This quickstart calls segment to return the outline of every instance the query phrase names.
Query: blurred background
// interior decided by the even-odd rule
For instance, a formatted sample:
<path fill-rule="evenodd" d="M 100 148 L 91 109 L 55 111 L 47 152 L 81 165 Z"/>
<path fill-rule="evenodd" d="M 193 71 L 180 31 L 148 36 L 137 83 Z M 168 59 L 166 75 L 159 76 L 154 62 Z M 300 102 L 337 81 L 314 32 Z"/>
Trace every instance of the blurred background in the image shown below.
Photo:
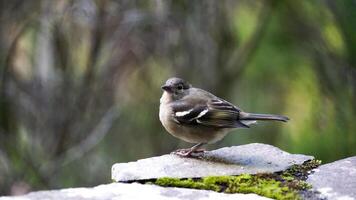
<path fill-rule="evenodd" d="M 148 1 L 120 0 L 62 0 L 58 1 L 42 0 L 0 0 L 0 195 L 13 195 L 35 190 L 96 185 L 111 182 L 110 175 L 111 165 L 116 162 L 125 162 L 165 154 L 177 149 L 192 146 L 170 136 L 162 127 L 158 118 L 159 99 L 162 93 L 160 87 L 169 77 L 176 76 L 189 80 L 194 86 L 208 90 L 250 112 L 283 114 L 291 118 L 289 123 L 260 123 L 252 128 L 233 132 L 219 143 L 207 146 L 208 149 L 258 142 L 271 144 L 289 152 L 313 155 L 325 163 L 356 154 L 356 11 L 356 0 L 337 1 L 329 0 L 306 1 L 258 0 L 191 1 L 155 0 Z"/>

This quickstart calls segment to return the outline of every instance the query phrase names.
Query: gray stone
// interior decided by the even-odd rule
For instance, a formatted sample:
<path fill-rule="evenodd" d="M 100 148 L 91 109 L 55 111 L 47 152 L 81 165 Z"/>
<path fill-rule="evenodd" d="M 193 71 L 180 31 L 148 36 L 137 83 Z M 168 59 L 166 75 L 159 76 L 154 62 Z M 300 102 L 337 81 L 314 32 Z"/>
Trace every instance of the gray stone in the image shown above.
<path fill-rule="evenodd" d="M 301 164 L 306 161 L 314 158 L 310 156 L 288 153 L 270 145 L 254 143 L 252 144 L 237 146 L 223 148 L 216 150 L 207 152 L 200 158 L 183 158 L 176 155 L 166 155 L 139 160 L 135 162 L 114 164 L 112 168 L 112 179 L 116 181 L 121 182 L 140 180 L 154 179 L 162 177 L 174 177 L 178 178 L 201 177 L 209 176 L 232 175 L 237 175 L 245 173 L 251 174 L 262 173 L 270 173 L 284 170 L 295 164 Z"/>
<path fill-rule="evenodd" d="M 210 191 L 178 188 L 166 188 L 153 185 L 144 185 L 136 183 L 131 184 L 117 183 L 111 183 L 113 184 L 102 185 L 92 188 L 74 188 L 57 190 L 47 191 L 33 192 L 23 196 L 13 197 L 0 197 L 0 200 L 35 200 L 39 199 L 52 200 L 86 200 L 90 199 L 99 200 L 113 199 L 118 200 L 152 199 L 159 200 L 205 200 L 210 199 L 233 200 L 266 200 L 269 198 L 262 197 L 255 194 L 227 194 Z"/>
<path fill-rule="evenodd" d="M 314 190 L 316 190 L 321 193 L 321 196 L 331 200 L 336 199 L 340 199 L 347 200 L 356 199 L 356 156 L 352 157 L 333 162 L 328 164 L 322 165 L 316 169 L 312 170 L 312 174 L 308 176 L 307 182 L 312 184 Z"/>

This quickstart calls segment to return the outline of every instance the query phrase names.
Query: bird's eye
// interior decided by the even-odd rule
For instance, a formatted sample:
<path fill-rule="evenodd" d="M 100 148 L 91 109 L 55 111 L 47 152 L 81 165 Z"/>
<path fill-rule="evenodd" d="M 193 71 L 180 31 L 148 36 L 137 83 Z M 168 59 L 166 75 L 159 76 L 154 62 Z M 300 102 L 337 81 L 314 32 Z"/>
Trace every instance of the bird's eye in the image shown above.
<path fill-rule="evenodd" d="M 178 88 L 177 86 L 178 90 L 182 90 L 183 89 L 183 85 L 178 85 Z"/>

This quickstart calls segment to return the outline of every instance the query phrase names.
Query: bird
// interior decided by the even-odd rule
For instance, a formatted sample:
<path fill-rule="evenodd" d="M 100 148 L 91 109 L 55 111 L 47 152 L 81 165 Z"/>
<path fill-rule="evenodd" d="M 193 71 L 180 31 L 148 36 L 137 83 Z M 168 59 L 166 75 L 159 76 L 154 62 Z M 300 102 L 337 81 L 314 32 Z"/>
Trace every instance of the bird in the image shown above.
<path fill-rule="evenodd" d="M 240 108 L 225 100 L 216 96 L 209 92 L 202 89 L 193 87 L 189 82 L 180 78 L 173 77 L 168 79 L 162 87 L 163 93 L 160 99 L 159 116 L 160 121 L 168 133 L 186 142 L 196 144 L 189 149 L 179 149 L 171 153 L 185 157 L 191 157 L 196 154 L 205 152 L 200 147 L 207 144 L 211 144 L 221 140 L 231 131 L 238 128 L 248 128 L 259 120 L 268 120 L 286 122 L 290 119 L 286 116 L 270 114 L 261 114 L 244 112 Z"/>

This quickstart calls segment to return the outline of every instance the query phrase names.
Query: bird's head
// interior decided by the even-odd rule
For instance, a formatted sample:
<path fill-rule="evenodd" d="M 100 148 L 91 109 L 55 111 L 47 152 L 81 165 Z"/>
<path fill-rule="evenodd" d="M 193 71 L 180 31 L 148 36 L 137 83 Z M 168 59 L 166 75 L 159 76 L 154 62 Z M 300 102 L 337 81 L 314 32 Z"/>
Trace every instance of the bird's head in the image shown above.
<path fill-rule="evenodd" d="M 180 99 L 185 96 L 188 92 L 188 91 L 192 86 L 186 81 L 180 78 L 172 77 L 174 78 L 169 78 L 166 82 L 161 88 L 170 95 L 171 95 L 174 100 L 176 100 Z"/>

